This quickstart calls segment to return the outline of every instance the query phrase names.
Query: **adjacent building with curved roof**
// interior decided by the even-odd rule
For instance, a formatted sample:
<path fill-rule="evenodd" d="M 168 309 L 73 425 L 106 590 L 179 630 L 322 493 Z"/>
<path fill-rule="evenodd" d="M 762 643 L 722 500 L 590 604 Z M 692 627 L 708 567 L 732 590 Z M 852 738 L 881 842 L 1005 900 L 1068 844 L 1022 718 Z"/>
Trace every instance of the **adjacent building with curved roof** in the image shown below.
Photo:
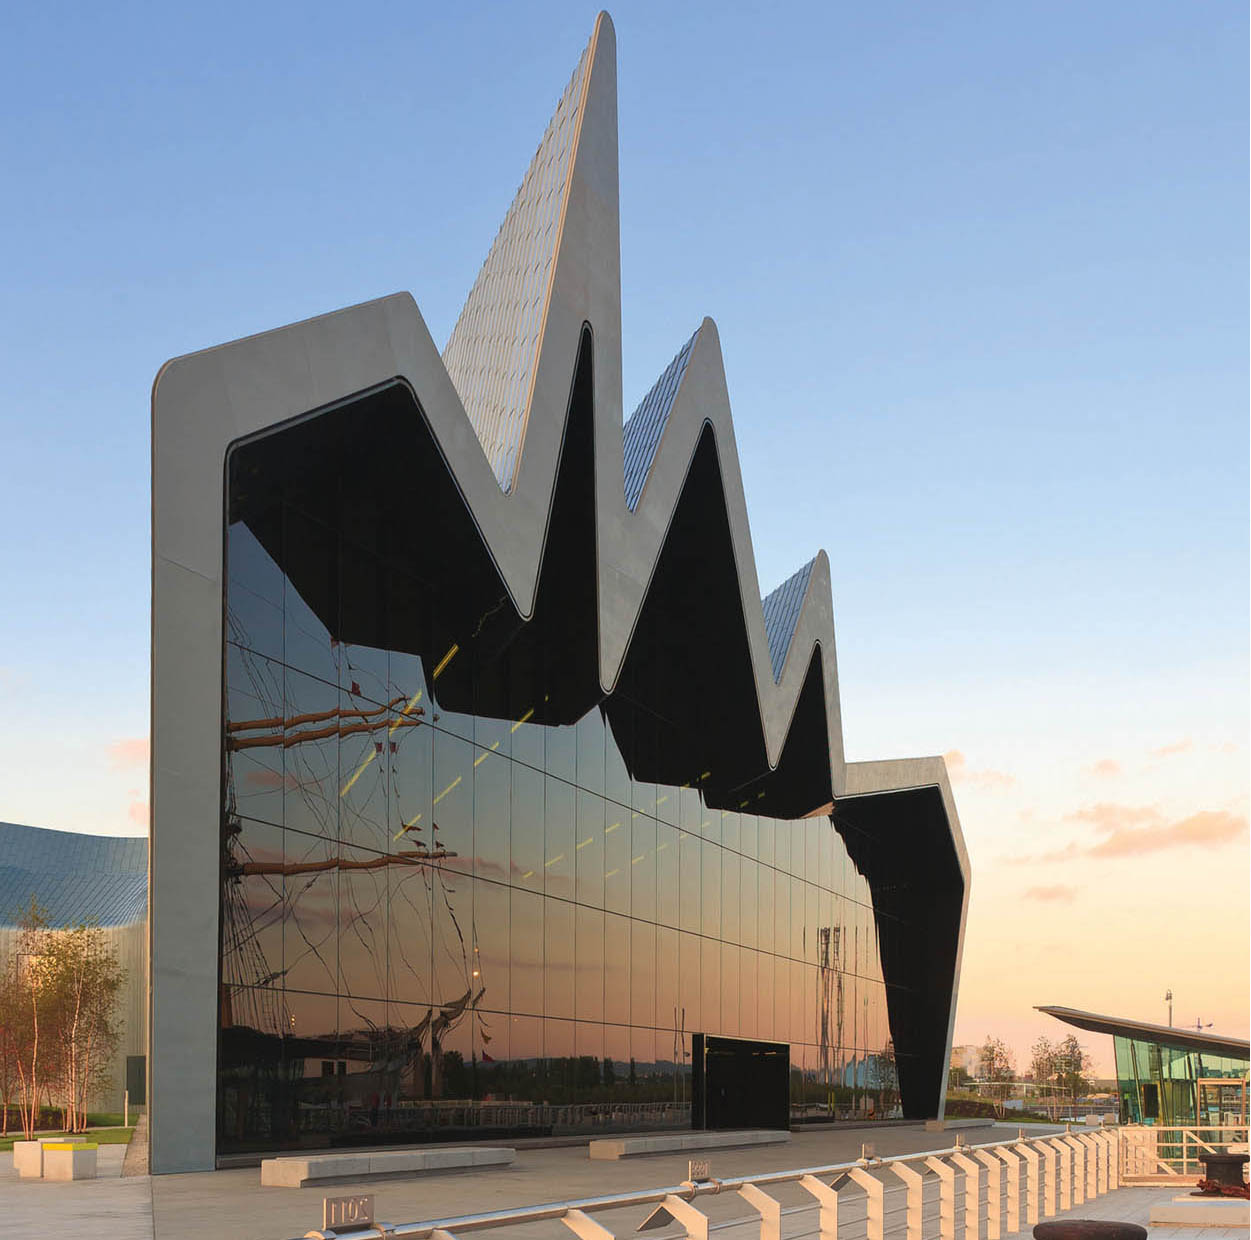
<path fill-rule="evenodd" d="M 104 836 L 0 822 L 0 960 L 16 950 L 20 922 L 35 902 L 51 928 L 67 928 L 85 923 L 102 927 L 126 974 L 119 1008 L 122 1032 L 110 1087 L 105 1095 L 92 1100 L 92 1109 L 121 1111 L 127 1082 L 127 1061 L 144 1058 L 146 1046 L 148 839 L 143 838 Z M 132 1072 L 132 1085 L 144 1079 L 141 1068 L 136 1077 Z M 137 1104 L 145 1100 L 138 1095 L 131 1100 Z"/>

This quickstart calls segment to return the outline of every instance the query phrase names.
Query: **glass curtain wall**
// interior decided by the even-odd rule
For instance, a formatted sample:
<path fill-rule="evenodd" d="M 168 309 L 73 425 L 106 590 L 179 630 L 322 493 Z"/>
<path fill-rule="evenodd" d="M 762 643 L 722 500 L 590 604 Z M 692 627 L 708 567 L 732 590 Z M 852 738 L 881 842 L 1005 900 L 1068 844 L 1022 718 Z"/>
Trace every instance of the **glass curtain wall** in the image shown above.
<path fill-rule="evenodd" d="M 1246 1124 L 1248 1061 L 1150 1041 L 1115 1036 L 1114 1045 L 1122 1113 L 1127 1122 L 1165 1127 Z"/>
<path fill-rule="evenodd" d="M 348 530 L 323 523 L 286 499 L 263 544 L 233 502 L 227 540 L 218 1151 L 689 1125 L 691 1033 L 700 1032 L 790 1043 L 792 1114 L 812 1119 L 892 1114 L 899 1099 L 881 960 L 883 940 L 902 926 L 874 912 L 870 891 L 828 816 L 789 821 L 709 807 L 698 785 L 660 786 L 634 778 L 601 703 L 567 726 L 535 723 L 544 690 L 509 720 L 458 713 L 441 702 L 440 682 L 472 655 L 453 641 L 434 658 L 341 641 L 323 600 L 421 590 Z M 280 565 L 299 558 L 298 575 Z"/>

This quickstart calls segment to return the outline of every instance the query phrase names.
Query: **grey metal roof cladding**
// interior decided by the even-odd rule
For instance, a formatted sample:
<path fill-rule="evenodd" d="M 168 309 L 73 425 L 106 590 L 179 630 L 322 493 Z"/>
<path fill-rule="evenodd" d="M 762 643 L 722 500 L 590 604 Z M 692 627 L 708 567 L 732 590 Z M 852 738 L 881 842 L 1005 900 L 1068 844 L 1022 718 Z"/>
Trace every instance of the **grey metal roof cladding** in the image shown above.
<path fill-rule="evenodd" d="M 148 842 L 146 838 L 97 836 L 0 822 L 0 926 L 14 926 L 29 906 L 33 895 L 54 927 L 87 922 L 104 926 L 122 925 L 144 920 L 147 913 Z"/>
<path fill-rule="evenodd" d="M 624 487 L 628 508 L 633 512 L 637 505 L 695 342 L 701 329 L 697 329 L 679 351 L 624 425 L 623 442 Z"/>
<path fill-rule="evenodd" d="M 811 572 L 816 561 L 815 557 L 763 599 L 762 603 L 767 639 L 774 680 L 779 680 L 790 643 L 796 627 Z"/>

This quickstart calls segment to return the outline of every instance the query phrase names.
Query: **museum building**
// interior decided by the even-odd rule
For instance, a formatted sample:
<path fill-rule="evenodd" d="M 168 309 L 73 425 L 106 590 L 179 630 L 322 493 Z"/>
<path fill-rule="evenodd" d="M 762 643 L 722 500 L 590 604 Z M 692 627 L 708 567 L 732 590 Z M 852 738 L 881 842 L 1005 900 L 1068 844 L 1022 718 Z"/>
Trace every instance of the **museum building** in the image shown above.
<path fill-rule="evenodd" d="M 943 760 L 844 761 L 828 557 L 822 551 L 763 599 L 759 592 L 717 329 L 704 319 L 628 418 L 623 418 L 614 31 L 602 14 L 443 352 L 437 350 L 411 297 L 403 293 L 167 362 L 153 390 L 153 642 L 150 1085 L 152 1170 L 197 1170 L 266 1150 L 677 1127 L 728 1127 L 942 1112 L 970 872 Z"/>

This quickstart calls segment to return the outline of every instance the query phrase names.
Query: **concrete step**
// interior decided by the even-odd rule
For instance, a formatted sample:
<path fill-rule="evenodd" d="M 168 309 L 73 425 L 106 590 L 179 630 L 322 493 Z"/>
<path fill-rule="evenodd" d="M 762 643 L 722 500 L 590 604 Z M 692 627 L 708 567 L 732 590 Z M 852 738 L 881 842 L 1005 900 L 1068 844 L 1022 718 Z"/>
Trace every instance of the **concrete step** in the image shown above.
<path fill-rule="evenodd" d="M 446 1148 L 420 1148 L 374 1152 L 358 1152 L 270 1158 L 261 1161 L 261 1185 L 267 1187 L 301 1187 L 312 1183 L 357 1181 L 371 1178 L 392 1177 L 455 1169 L 510 1165 L 516 1158 L 515 1148 L 473 1146 Z"/>
<path fill-rule="evenodd" d="M 749 1146 L 788 1142 L 792 1139 L 790 1132 L 782 1130 L 729 1130 L 725 1131 L 689 1131 L 674 1133 L 661 1133 L 592 1140 L 588 1146 L 589 1158 L 599 1160 L 611 1160 L 642 1155 L 680 1151 Z"/>

